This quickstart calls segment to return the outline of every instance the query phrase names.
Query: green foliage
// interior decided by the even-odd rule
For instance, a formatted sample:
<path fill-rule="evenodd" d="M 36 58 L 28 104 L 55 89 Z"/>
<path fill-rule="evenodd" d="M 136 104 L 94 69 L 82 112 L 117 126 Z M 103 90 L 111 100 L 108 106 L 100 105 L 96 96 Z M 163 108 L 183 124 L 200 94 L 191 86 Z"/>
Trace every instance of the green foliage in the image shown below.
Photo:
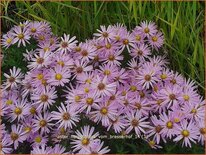
<path fill-rule="evenodd" d="M 91 38 L 93 33 L 98 29 L 100 25 L 106 25 L 118 23 L 124 23 L 130 30 L 133 28 L 143 20 L 151 20 L 157 23 L 158 27 L 163 31 L 165 38 L 165 43 L 164 50 L 170 62 L 170 67 L 187 77 L 195 80 L 199 85 L 201 94 L 204 95 L 204 42 L 203 44 L 204 36 L 204 2 L 155 2 L 157 1 L 150 2 L 146 1 L 112 2 L 101 1 L 87 2 L 55 1 L 57 2 L 13 1 L 13 2 L 4 0 L 0 2 L 2 15 L 2 29 L 5 34 L 13 25 L 26 20 L 44 20 L 49 21 L 52 26 L 53 32 L 57 35 L 61 35 L 64 33 L 68 33 L 77 36 L 78 40 L 83 41 L 87 38 Z M 179 144 L 169 143 L 165 145 L 163 150 L 153 150 L 143 141 L 139 142 L 132 140 L 120 140 L 117 142 L 112 140 L 107 142 L 110 147 L 118 153 L 189 153 L 203 153 L 204 151 L 203 147 L 196 145 L 191 149 L 182 149 Z M 4 63 L 2 67 L 3 73 L 13 66 L 17 66 L 25 70 L 26 63 L 22 61 L 22 52 L 25 52 L 25 48 L 12 47 L 5 51 Z"/>

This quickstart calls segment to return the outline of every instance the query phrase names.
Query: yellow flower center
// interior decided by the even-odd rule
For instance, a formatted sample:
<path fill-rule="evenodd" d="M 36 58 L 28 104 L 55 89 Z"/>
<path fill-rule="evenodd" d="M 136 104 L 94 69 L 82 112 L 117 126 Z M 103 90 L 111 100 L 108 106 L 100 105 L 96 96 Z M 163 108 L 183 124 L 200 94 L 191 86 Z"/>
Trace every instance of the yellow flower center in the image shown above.
<path fill-rule="evenodd" d="M 34 115 L 35 113 L 36 115 L 36 108 L 32 107 L 31 106 L 30 113 Z"/>
<path fill-rule="evenodd" d="M 121 94 L 123 95 L 121 96 L 126 96 L 127 93 L 124 89 Z"/>
<path fill-rule="evenodd" d="M 14 141 L 18 139 L 19 137 L 19 135 L 13 132 L 12 131 L 10 135 L 12 140 Z"/>
<path fill-rule="evenodd" d="M 31 32 L 34 33 L 36 32 L 36 28 L 31 28 Z"/>
<path fill-rule="evenodd" d="M 24 128 L 24 131 L 28 132 L 27 133 L 31 131 L 32 129 L 32 128 L 28 126 Z"/>
<path fill-rule="evenodd" d="M 140 110 L 142 107 L 140 103 L 136 103 L 135 105 L 138 110 Z"/>
<path fill-rule="evenodd" d="M 137 87 L 133 85 L 130 87 L 130 89 L 133 93 L 134 92 L 137 90 Z"/>
<path fill-rule="evenodd" d="M 63 65 L 65 65 L 63 61 L 58 61 L 57 64 L 58 64 L 63 67 L 65 66 Z"/>
<path fill-rule="evenodd" d="M 116 36 L 115 38 L 118 42 L 120 40 L 120 36 Z"/>
<path fill-rule="evenodd" d="M 105 84 L 103 83 L 99 83 L 98 85 L 98 89 L 101 90 L 105 89 Z"/>
<path fill-rule="evenodd" d="M 37 78 L 38 80 L 42 80 L 44 77 L 45 76 L 41 73 L 39 74 L 37 74 Z"/>
<path fill-rule="evenodd" d="M 135 127 L 139 125 L 139 121 L 137 119 L 133 119 L 131 122 L 132 126 Z"/>
<path fill-rule="evenodd" d="M 167 78 L 167 75 L 165 74 L 161 74 L 160 78 L 161 76 L 161 80 L 162 78 L 163 80 Z"/>
<path fill-rule="evenodd" d="M 113 55 L 109 55 L 108 60 L 110 61 L 114 61 L 115 60 L 115 56 Z"/>
<path fill-rule="evenodd" d="M 89 93 L 89 88 L 87 86 L 85 89 L 84 87 L 84 92 L 87 93 Z"/>
<path fill-rule="evenodd" d="M 20 115 L 22 113 L 22 109 L 20 108 L 15 108 L 14 112 L 16 115 Z"/>
<path fill-rule="evenodd" d="M 180 119 L 178 118 L 174 118 L 174 122 L 176 123 L 180 122 Z"/>
<path fill-rule="evenodd" d="M 153 36 L 152 39 L 153 42 L 157 42 L 158 41 L 158 37 L 157 36 Z"/>
<path fill-rule="evenodd" d="M 107 43 L 105 47 L 108 49 L 109 49 L 113 46 L 112 45 L 108 43 L 108 45 Z"/>
<path fill-rule="evenodd" d="M 149 33 L 150 31 L 148 27 L 147 26 L 144 30 L 145 33 Z"/>
<path fill-rule="evenodd" d="M 83 57 L 84 57 L 88 56 L 88 52 L 85 50 L 84 49 L 81 53 Z"/>
<path fill-rule="evenodd" d="M 145 75 L 144 79 L 147 81 L 150 81 L 151 80 L 151 76 L 149 75 Z"/>
<path fill-rule="evenodd" d="M 169 96 L 170 100 L 175 100 L 176 98 L 175 94 L 170 94 Z"/>
<path fill-rule="evenodd" d="M 50 48 L 49 47 L 45 47 L 43 48 L 44 52 L 46 52 L 50 50 Z"/>
<path fill-rule="evenodd" d="M 38 38 L 40 39 L 38 40 L 44 41 L 45 39 L 46 38 L 42 35 L 41 34 Z"/>
<path fill-rule="evenodd" d="M 13 101 L 12 100 L 8 100 L 7 99 L 6 104 L 9 105 L 13 104 Z"/>
<path fill-rule="evenodd" d="M 12 41 L 11 37 L 10 39 L 9 37 L 6 41 L 7 44 L 10 44 Z"/>
<path fill-rule="evenodd" d="M 194 107 L 191 111 L 191 113 L 196 114 L 197 112 L 197 111 Z"/>
<path fill-rule="evenodd" d="M 92 99 L 94 98 L 88 98 L 87 97 L 86 102 L 88 105 L 92 105 L 94 100 Z"/>
<path fill-rule="evenodd" d="M 62 78 L 62 74 L 59 74 L 59 73 L 55 75 L 55 79 L 57 80 L 61 80 Z"/>
<path fill-rule="evenodd" d="M 159 125 L 155 127 L 155 130 L 158 134 L 162 129 L 163 128 Z"/>
<path fill-rule="evenodd" d="M 137 41 L 140 41 L 141 40 L 141 36 L 139 35 L 137 35 L 136 38 Z"/>
<path fill-rule="evenodd" d="M 69 120 L 71 116 L 70 115 L 69 113 L 64 113 L 62 116 L 63 120 Z"/>
<path fill-rule="evenodd" d="M 75 96 L 75 102 L 80 102 L 81 100 L 81 96 L 77 96 L 79 95 Z"/>
<path fill-rule="evenodd" d="M 173 123 L 170 121 L 169 120 L 166 124 L 166 125 L 168 129 L 172 129 L 173 127 Z"/>
<path fill-rule="evenodd" d="M 128 45 L 129 44 L 129 40 L 128 39 L 124 39 L 123 42 L 124 45 Z"/>
<path fill-rule="evenodd" d="M 164 101 L 160 99 L 156 101 L 156 104 L 161 105 L 161 103 Z"/>
<path fill-rule="evenodd" d="M 45 95 L 41 95 L 40 100 L 43 102 L 47 102 L 48 98 L 48 96 L 44 94 Z"/>
<path fill-rule="evenodd" d="M 183 97 L 185 101 L 189 101 L 190 97 L 187 95 L 183 95 Z"/>
<path fill-rule="evenodd" d="M 83 146 L 84 145 L 88 145 L 90 141 L 89 142 L 89 138 L 83 138 L 81 142 Z"/>
<path fill-rule="evenodd" d="M 77 67 L 76 70 L 77 73 L 82 73 L 83 72 L 83 68 L 81 67 Z"/>
<path fill-rule="evenodd" d="M 45 127 L 47 124 L 46 120 L 41 120 L 39 123 L 39 124 L 41 127 Z"/>
<path fill-rule="evenodd" d="M 200 133 L 204 135 L 205 133 L 206 135 L 206 128 L 200 128 Z"/>
<path fill-rule="evenodd" d="M 9 79 L 9 82 L 12 83 L 16 80 L 15 78 L 11 76 Z"/>
<path fill-rule="evenodd" d="M 24 34 L 23 33 L 19 33 L 21 34 L 17 34 L 19 35 L 17 36 L 19 39 L 23 39 L 24 38 Z"/>
<path fill-rule="evenodd" d="M 40 143 L 42 140 L 43 139 L 39 136 L 38 135 L 35 139 L 36 144 L 37 143 Z"/>
<path fill-rule="evenodd" d="M 103 32 L 102 35 L 105 39 L 106 38 L 108 37 L 108 33 L 107 32 Z"/>
<path fill-rule="evenodd" d="M 91 84 L 91 79 L 87 79 L 85 82 L 89 84 Z"/>
<path fill-rule="evenodd" d="M 80 52 L 81 50 L 81 48 L 80 47 L 76 47 L 75 50 L 76 52 Z"/>
<path fill-rule="evenodd" d="M 189 132 L 188 130 L 184 130 L 180 133 L 184 136 L 182 137 L 188 137 L 190 133 Z"/>
<path fill-rule="evenodd" d="M 104 108 L 101 108 L 100 112 L 102 113 L 100 114 L 106 115 L 108 113 L 108 109 L 106 107 L 102 107 Z"/>
<path fill-rule="evenodd" d="M 110 70 L 105 70 L 104 73 L 104 75 L 110 75 L 111 74 Z"/>
<path fill-rule="evenodd" d="M 41 82 L 45 87 L 47 84 L 47 80 L 43 79 L 42 78 Z"/>
<path fill-rule="evenodd" d="M 44 61 L 44 59 L 42 58 L 37 58 L 36 62 L 39 64 L 42 64 Z"/>

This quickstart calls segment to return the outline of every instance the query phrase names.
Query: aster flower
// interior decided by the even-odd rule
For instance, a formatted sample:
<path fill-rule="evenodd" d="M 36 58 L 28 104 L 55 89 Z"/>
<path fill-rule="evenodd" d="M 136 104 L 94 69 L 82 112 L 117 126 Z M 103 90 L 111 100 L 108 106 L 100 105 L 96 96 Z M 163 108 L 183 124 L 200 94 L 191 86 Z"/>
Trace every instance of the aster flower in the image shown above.
<path fill-rule="evenodd" d="M 24 28 L 19 27 L 21 26 L 18 26 L 14 27 L 14 28 L 12 33 L 11 33 L 14 37 L 13 43 L 14 45 L 17 41 L 18 42 L 18 46 L 19 48 L 22 43 L 24 47 L 25 45 L 26 47 L 26 43 L 29 43 L 30 35 L 30 33 L 28 29 L 24 27 Z"/>
<path fill-rule="evenodd" d="M 91 147 L 89 147 L 91 148 L 87 150 L 83 150 L 78 153 L 83 154 L 105 154 L 109 152 L 111 150 L 107 148 L 109 147 L 102 148 L 104 144 L 104 142 L 102 142 L 98 139 L 95 139 L 92 143 Z"/>
<path fill-rule="evenodd" d="M 48 112 L 44 112 L 43 116 L 40 112 L 33 120 L 34 124 L 34 130 L 35 132 L 40 130 L 41 135 L 42 134 L 45 133 L 49 133 L 51 129 L 51 128 L 53 125 L 53 123 L 51 123 L 52 119 L 50 114 Z"/>
<path fill-rule="evenodd" d="M 26 99 L 22 99 L 21 101 L 15 101 L 13 105 L 11 107 L 10 119 L 12 123 L 16 118 L 18 121 L 22 120 L 26 119 L 25 118 L 29 113 L 29 105 Z"/>
<path fill-rule="evenodd" d="M 11 124 L 11 131 L 9 137 L 8 136 L 9 141 L 11 141 L 14 145 L 14 149 L 16 150 L 19 145 L 19 143 L 23 143 L 26 138 L 25 132 L 23 132 L 23 126 L 21 125 L 17 125 L 13 124 L 12 126 Z"/>
<path fill-rule="evenodd" d="M 109 42 L 114 39 L 114 32 L 112 26 L 109 25 L 106 29 L 106 26 L 101 25 L 101 27 L 100 25 L 101 30 L 98 29 L 96 30 L 100 33 L 94 33 L 94 36 L 98 38 L 99 41 L 102 41 L 106 43 Z"/>
<path fill-rule="evenodd" d="M 91 119 L 95 122 L 99 123 L 101 121 L 103 126 L 109 126 L 110 124 L 111 119 L 113 122 L 115 119 L 116 114 L 117 116 L 117 107 L 114 103 L 112 104 L 108 104 L 104 101 L 103 101 L 98 104 L 100 105 L 94 105 L 94 110 L 90 113 L 91 115 Z"/>
<path fill-rule="evenodd" d="M 51 148 L 46 146 L 47 145 L 42 145 L 34 147 L 32 151 L 31 152 L 32 155 L 35 154 L 49 154 L 53 153 Z"/>
<path fill-rule="evenodd" d="M 182 138 L 183 140 L 182 146 L 186 145 L 184 146 L 188 147 L 187 146 L 191 147 L 191 142 L 192 142 L 196 143 L 197 137 L 198 129 L 194 123 L 192 121 L 188 122 L 185 120 L 181 122 L 180 123 L 179 127 L 177 124 L 175 134 L 178 136 L 172 141 L 175 141 L 176 142 L 181 140 Z"/>
<path fill-rule="evenodd" d="M 204 119 L 200 119 L 202 120 L 197 121 L 197 126 L 199 131 L 198 138 L 198 142 L 200 142 L 202 146 L 203 144 L 204 146 L 204 142 L 206 131 Z"/>
<path fill-rule="evenodd" d="M 170 115 L 170 111 L 168 115 L 164 112 L 159 116 L 160 117 L 160 121 L 159 124 L 162 128 L 162 131 L 161 129 L 160 134 L 162 134 L 162 136 L 170 139 L 172 138 L 173 135 L 174 137 L 175 132 L 174 134 L 175 128 L 174 126 L 175 124 L 172 119 Z"/>
<path fill-rule="evenodd" d="M 69 82 L 69 78 L 71 77 L 70 70 L 68 68 L 59 66 L 57 66 L 53 69 L 51 69 L 49 75 L 50 73 L 50 77 L 48 81 L 51 84 L 49 85 L 57 86 L 61 86 L 59 85 L 63 86 L 66 85 L 64 84 Z"/>
<path fill-rule="evenodd" d="M 12 151 L 13 150 L 11 146 L 12 145 L 12 141 L 9 140 L 9 136 L 7 133 L 5 136 L 4 135 L 2 139 L 1 137 L 1 147 L 0 154 L 10 154 Z"/>
<path fill-rule="evenodd" d="M 164 42 L 164 38 L 163 34 L 159 31 L 155 34 L 152 34 L 149 38 L 149 43 L 151 46 L 153 48 L 157 50 L 162 47 L 162 46 Z"/>
<path fill-rule="evenodd" d="M 16 68 L 15 65 L 12 70 L 10 68 L 10 75 L 9 75 L 5 73 L 4 74 L 4 75 L 7 79 L 6 83 L 4 83 L 5 87 L 4 89 L 11 88 L 11 89 L 15 87 L 17 87 L 17 85 L 21 83 L 21 79 L 23 78 L 23 73 L 22 75 L 21 70 L 20 68 Z"/>
<path fill-rule="evenodd" d="M 109 95 L 116 91 L 116 84 L 115 82 L 111 83 L 108 82 L 108 77 L 106 76 L 102 78 L 101 78 L 97 75 L 93 82 L 92 81 L 92 86 L 95 90 L 97 94 L 97 95 L 104 96 Z"/>
<path fill-rule="evenodd" d="M 41 92 L 37 92 L 33 94 L 32 93 L 31 99 L 36 102 L 33 103 L 33 105 L 38 105 L 37 109 L 41 109 L 45 110 L 49 108 L 55 101 L 54 99 L 58 98 L 57 97 L 56 92 L 54 87 L 47 87 Z"/>
<path fill-rule="evenodd" d="M 148 22 L 149 21 L 145 21 L 141 22 L 139 27 L 136 28 L 141 31 L 143 33 L 148 37 L 151 35 L 154 35 L 157 31 L 157 27 L 155 23 L 150 21 Z"/>
<path fill-rule="evenodd" d="M 145 41 L 144 40 L 146 36 L 145 33 L 142 32 L 139 28 L 139 26 L 136 26 L 132 32 L 132 34 L 131 32 L 132 36 L 136 39 L 134 39 L 136 44 L 141 45 L 139 44 L 144 44 Z"/>
<path fill-rule="evenodd" d="M 14 36 L 10 33 L 12 32 L 8 32 L 8 33 L 3 35 L 2 37 L 2 41 L 1 39 L 3 47 L 7 48 L 6 49 L 12 45 L 13 43 L 14 45 L 13 41 L 14 43 Z"/>
<path fill-rule="evenodd" d="M 138 57 L 139 58 L 142 60 L 146 59 L 144 58 L 148 58 L 148 57 L 151 53 L 150 48 L 145 44 L 139 44 L 141 45 L 136 45 L 132 47 L 130 55 L 134 58 Z"/>
<path fill-rule="evenodd" d="M 153 85 L 157 83 L 158 81 L 158 79 L 156 75 L 158 71 L 157 69 L 153 67 L 154 68 L 152 68 L 148 66 L 149 67 L 145 67 L 140 70 L 139 71 L 139 75 L 136 76 L 136 79 L 139 80 L 138 84 L 142 85 L 143 88 L 149 89 L 151 86 L 153 89 Z"/>
<path fill-rule="evenodd" d="M 76 36 L 74 36 L 70 38 L 70 37 L 69 33 L 68 35 L 64 34 L 62 38 L 61 36 L 61 42 L 60 42 L 58 50 L 64 52 L 71 52 L 71 50 L 77 45 L 75 44 L 79 41 L 74 40 L 76 39 Z"/>
<path fill-rule="evenodd" d="M 49 139 L 45 136 L 43 136 L 39 134 L 37 132 L 33 134 L 31 140 L 32 138 L 32 142 L 33 142 L 31 146 L 34 147 L 41 146 L 42 145 L 46 145 L 48 140 Z"/>
<path fill-rule="evenodd" d="M 88 65 L 88 62 L 81 60 L 75 60 L 74 63 L 74 67 L 73 71 L 76 78 L 76 75 L 78 79 L 78 77 L 82 77 L 80 76 L 85 72 L 92 71 L 93 68 L 92 65 Z"/>
<path fill-rule="evenodd" d="M 71 152 L 66 152 L 66 148 L 60 145 L 61 144 L 57 144 L 53 147 L 52 152 L 52 154 L 71 154 Z"/>
<path fill-rule="evenodd" d="M 48 64 L 49 66 L 51 62 L 50 61 L 51 53 L 47 52 L 41 52 L 38 54 L 34 54 L 34 56 L 35 57 L 31 58 L 31 62 L 29 62 L 29 65 L 27 67 L 30 69 L 36 69 L 36 68 L 38 69 L 44 67 L 48 67 Z"/>
<path fill-rule="evenodd" d="M 120 66 L 121 64 L 120 60 L 121 62 L 123 60 L 123 56 L 120 54 L 123 52 L 120 51 L 118 51 L 113 53 L 109 52 L 110 53 L 106 55 L 104 59 L 103 57 L 102 61 L 105 61 L 102 63 L 106 63 L 110 65 L 115 65 Z"/>
<path fill-rule="evenodd" d="M 42 32 L 44 30 L 42 25 L 41 22 L 35 21 L 33 22 L 29 22 L 27 27 L 29 31 L 32 36 L 36 36 Z"/>
<path fill-rule="evenodd" d="M 59 125 L 58 129 L 62 127 L 64 127 L 66 131 L 67 127 L 68 128 L 72 129 L 74 125 L 75 127 L 76 125 L 76 123 L 79 122 L 79 115 L 77 114 L 78 112 L 75 107 L 74 107 L 70 105 L 65 106 L 62 102 L 61 104 L 62 105 L 56 108 L 58 108 L 58 112 L 56 111 L 52 111 L 52 116 L 51 114 L 52 120 L 58 121 L 54 124 L 59 124 Z"/>
<path fill-rule="evenodd" d="M 126 128 L 126 133 L 132 132 L 130 131 L 133 129 L 134 129 L 136 134 L 138 135 L 136 136 L 140 136 L 141 134 L 141 132 L 145 133 L 145 128 L 149 128 L 150 126 L 149 127 L 149 122 L 145 121 L 147 118 L 148 117 L 141 117 L 140 113 L 138 112 L 130 111 L 129 113 L 129 110 L 126 114 L 126 118 L 127 118 L 126 122 L 127 130 Z"/>
<path fill-rule="evenodd" d="M 71 56 L 65 53 L 57 53 L 57 55 L 56 53 L 54 57 L 56 64 L 57 65 L 58 65 L 62 67 L 66 67 L 70 69 L 72 68 L 74 64 L 73 62 L 74 60 L 70 57 Z"/>
<path fill-rule="evenodd" d="M 88 126 L 87 126 L 83 126 L 85 127 L 81 128 L 81 133 L 78 129 L 75 133 L 75 135 L 72 135 L 72 140 L 71 144 L 75 146 L 72 146 L 73 149 L 74 147 L 74 152 L 79 150 L 81 151 L 90 149 L 90 147 L 92 147 L 93 142 L 99 135 L 99 133 L 94 133 L 94 129 L 96 128 Z"/>

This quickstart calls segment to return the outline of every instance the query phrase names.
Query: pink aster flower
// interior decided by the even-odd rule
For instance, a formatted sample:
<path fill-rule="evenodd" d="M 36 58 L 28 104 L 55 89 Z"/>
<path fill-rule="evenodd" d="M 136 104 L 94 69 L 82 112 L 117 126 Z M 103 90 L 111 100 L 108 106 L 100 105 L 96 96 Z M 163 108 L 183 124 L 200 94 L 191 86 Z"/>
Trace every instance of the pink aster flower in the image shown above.
<path fill-rule="evenodd" d="M 157 50 L 161 48 L 164 42 L 164 36 L 163 35 L 160 31 L 155 34 L 152 34 L 149 38 L 149 43 L 151 46 L 153 48 Z"/>
<path fill-rule="evenodd" d="M 57 86 L 61 86 L 59 85 L 63 86 L 70 81 L 71 74 L 69 69 L 65 67 L 57 66 L 53 69 L 51 69 L 49 75 L 50 73 L 50 77 L 48 81 L 50 85 Z"/>
<path fill-rule="evenodd" d="M 31 99 L 36 102 L 33 103 L 33 105 L 38 105 L 38 108 L 36 109 L 41 109 L 45 110 L 49 108 L 55 101 L 54 99 L 58 98 L 57 97 L 56 92 L 54 87 L 47 87 L 41 92 L 34 92 L 36 93 L 32 94 Z"/>
<path fill-rule="evenodd" d="M 126 122 L 127 130 L 126 128 L 126 133 L 130 133 L 134 128 L 136 134 L 138 135 L 136 136 L 141 136 L 141 132 L 144 133 L 145 133 L 146 128 L 147 128 L 151 127 L 149 126 L 149 122 L 146 121 L 147 117 L 141 117 L 140 113 L 138 112 L 130 111 L 129 113 L 129 110 L 126 114 L 126 118 L 127 118 Z"/>
<path fill-rule="evenodd" d="M 25 45 L 26 47 L 26 43 L 29 43 L 30 35 L 30 33 L 28 29 L 24 27 L 24 28 L 19 27 L 21 26 L 17 26 L 15 27 L 14 28 L 12 34 L 14 37 L 13 43 L 14 45 L 17 41 L 18 42 L 18 46 L 19 48 L 22 43 L 24 47 Z"/>
<path fill-rule="evenodd" d="M 141 22 L 139 27 L 137 29 L 141 31 L 143 33 L 148 37 L 151 35 L 154 35 L 157 31 L 157 26 L 154 22 L 148 21 L 150 22 L 146 21 L 142 21 L 144 22 Z"/>
<path fill-rule="evenodd" d="M 44 114 L 39 113 L 36 117 L 36 118 L 33 119 L 34 125 L 34 130 L 35 132 L 40 130 L 41 135 L 42 134 L 45 133 L 49 133 L 51 129 L 54 124 L 50 122 L 52 121 L 52 119 L 50 114 L 48 112 L 44 112 Z"/>
<path fill-rule="evenodd" d="M 74 36 L 70 38 L 70 35 L 63 34 L 65 35 L 62 37 L 61 38 L 61 42 L 60 42 L 58 50 L 64 52 L 71 52 L 71 50 L 75 48 L 76 44 L 78 41 L 74 40 L 76 39 L 76 36 Z"/>
<path fill-rule="evenodd" d="M 162 136 L 170 139 L 172 138 L 173 135 L 174 137 L 175 132 L 174 134 L 175 128 L 175 122 L 174 124 L 173 120 L 170 115 L 170 111 L 168 115 L 164 112 L 158 117 L 160 117 L 160 120 L 159 125 L 162 127 L 162 131 L 161 129 L 160 134 L 162 134 Z"/>
<path fill-rule="evenodd" d="M 17 119 L 19 123 L 20 120 L 24 120 L 25 118 L 29 113 L 29 105 L 26 99 L 22 99 L 21 101 L 15 101 L 13 105 L 11 107 L 10 119 L 11 121 L 12 122 Z"/>
<path fill-rule="evenodd" d="M 3 47 L 7 48 L 6 49 L 15 43 L 13 43 L 14 41 L 14 37 L 11 33 L 11 32 L 6 33 L 8 34 L 4 34 L 2 37 L 2 41 L 1 39 Z"/>
<path fill-rule="evenodd" d="M 33 22 L 29 22 L 27 28 L 28 26 L 28 29 L 30 33 L 32 36 L 36 36 L 42 32 L 44 30 L 42 25 L 41 22 L 35 21 Z"/>
<path fill-rule="evenodd" d="M 59 125 L 58 129 L 62 127 L 64 127 L 66 131 L 67 127 L 68 128 L 72 129 L 74 125 L 75 127 L 77 122 L 78 123 L 80 118 L 79 117 L 78 112 L 75 107 L 74 107 L 70 105 L 65 106 L 62 102 L 61 104 L 62 105 L 56 108 L 58 108 L 58 112 L 56 111 L 52 111 L 52 116 L 51 114 L 52 120 L 58 121 L 54 124 L 59 124 L 58 127 Z"/>
<path fill-rule="evenodd" d="M 90 148 L 85 150 L 79 151 L 79 154 L 105 154 L 109 152 L 111 150 L 107 148 L 109 147 L 108 146 L 103 148 L 104 142 L 102 142 L 98 139 L 95 139 L 92 143 L 91 147 Z"/>
<path fill-rule="evenodd" d="M 92 86 L 95 90 L 97 94 L 97 95 L 102 96 L 110 95 L 111 94 L 115 92 L 116 90 L 116 86 L 117 86 L 115 82 L 111 83 L 108 82 L 108 77 L 106 76 L 102 78 L 97 75 L 93 82 L 92 81 Z"/>
<path fill-rule="evenodd" d="M 11 144 L 12 146 L 12 141 L 8 140 L 10 139 L 8 134 L 5 135 L 5 137 L 4 135 L 2 139 L 1 137 L 1 147 L 0 154 L 8 154 L 12 153 L 12 149 L 13 151 Z"/>
<path fill-rule="evenodd" d="M 106 63 L 110 65 L 115 65 L 120 66 L 121 64 L 120 60 L 121 62 L 123 60 L 123 56 L 120 54 L 123 52 L 120 51 L 118 51 L 113 53 L 109 52 L 109 54 L 106 54 L 105 58 L 104 58 L 101 60 L 105 62 L 103 63 Z"/>
<path fill-rule="evenodd" d="M 106 29 L 106 26 L 100 26 L 100 30 L 98 29 L 96 30 L 100 33 L 94 33 L 94 36 L 97 37 L 98 40 L 101 41 L 105 42 L 105 43 L 110 42 L 112 42 L 110 41 L 114 39 L 114 33 L 113 29 L 111 25 L 109 25 Z"/>
<path fill-rule="evenodd" d="M 139 71 L 139 75 L 136 76 L 137 81 L 138 79 L 138 84 L 142 85 L 143 88 L 148 89 L 151 87 L 153 88 L 153 85 L 157 83 L 158 81 L 157 75 L 156 75 L 158 71 L 155 67 L 152 68 L 148 66 L 149 67 L 145 67 L 140 70 Z"/>
<path fill-rule="evenodd" d="M 131 48 L 131 52 L 130 55 L 134 58 L 138 57 L 139 58 L 142 60 L 146 60 L 144 59 L 149 57 L 148 56 L 151 54 L 150 47 L 149 49 L 148 45 L 144 44 L 142 44 L 138 45 L 133 46 L 132 50 Z"/>
<path fill-rule="evenodd" d="M 46 145 L 41 145 L 39 146 L 33 147 L 32 151 L 31 152 L 32 155 L 39 154 L 52 154 L 53 153 L 51 147 L 47 147 Z"/>
<path fill-rule="evenodd" d="M 178 136 L 172 141 L 175 141 L 176 142 L 181 140 L 182 138 L 183 140 L 182 146 L 186 145 L 184 146 L 188 147 L 187 146 L 191 147 L 191 142 L 197 143 L 196 142 L 198 133 L 198 129 L 194 123 L 195 122 L 190 121 L 189 123 L 185 120 L 181 122 L 180 121 L 180 125 L 177 125 L 176 128 L 175 134 Z"/>
<path fill-rule="evenodd" d="M 55 53 L 53 60 L 54 58 L 56 65 L 55 63 L 56 67 L 58 65 L 62 67 L 66 67 L 70 69 L 73 68 L 74 62 L 73 63 L 74 60 L 70 57 L 71 56 L 65 53 L 57 53 L 56 55 Z"/>
<path fill-rule="evenodd" d="M 47 52 L 41 52 L 37 54 L 36 55 L 35 53 L 33 58 L 31 58 L 31 63 L 30 61 L 28 66 L 27 66 L 30 70 L 32 69 L 36 69 L 36 68 L 38 69 L 43 67 L 47 67 L 49 66 L 51 62 L 50 61 L 51 53 Z"/>
<path fill-rule="evenodd" d="M 22 81 L 21 81 L 23 77 L 23 73 L 22 75 L 21 70 L 20 68 L 16 68 L 15 65 L 12 70 L 10 68 L 10 75 L 9 75 L 5 73 L 4 72 L 4 76 L 8 79 L 7 80 L 3 85 L 5 85 L 5 88 L 3 89 L 12 88 L 10 89 L 14 88 L 17 88 L 18 83 L 19 84 L 21 84 Z"/>
<path fill-rule="evenodd" d="M 14 149 L 16 150 L 19 145 L 19 143 L 23 143 L 26 139 L 26 136 L 24 131 L 23 130 L 23 126 L 21 125 L 13 125 L 15 124 L 11 125 L 11 132 L 9 137 L 8 138 L 14 145 Z"/>
<path fill-rule="evenodd" d="M 161 121 L 157 119 L 157 118 L 155 115 L 151 117 L 151 120 L 153 125 L 151 125 L 146 133 L 146 137 L 148 137 L 148 138 L 152 136 L 153 136 L 153 140 L 154 140 L 156 144 L 159 144 L 161 139 L 165 142 L 166 142 L 165 138 L 160 133 L 162 129 L 162 126 L 160 125 L 161 123 Z"/>
<path fill-rule="evenodd" d="M 90 113 L 91 115 L 91 120 L 93 120 L 95 122 L 99 123 L 101 120 L 102 125 L 105 126 L 109 126 L 110 124 L 110 120 L 114 121 L 115 119 L 116 114 L 117 116 L 117 107 L 114 103 L 110 104 L 112 103 L 109 104 L 104 101 L 103 101 L 98 104 L 100 105 L 94 105 L 94 110 Z"/>
<path fill-rule="evenodd" d="M 146 36 L 145 33 L 142 32 L 139 28 L 139 26 L 136 26 L 132 32 L 132 36 L 136 39 L 134 39 L 136 44 L 141 45 L 139 44 L 144 44 L 145 41 L 144 40 Z"/>
<path fill-rule="evenodd" d="M 201 120 L 197 121 L 197 126 L 199 131 L 198 138 L 198 142 L 200 142 L 202 146 L 203 145 L 204 145 L 205 138 L 206 132 L 205 123 L 204 119 L 199 119 Z"/>
<path fill-rule="evenodd" d="M 75 152 L 79 150 L 80 151 L 82 151 L 90 149 L 90 147 L 92 147 L 93 142 L 99 135 L 99 133 L 94 133 L 94 129 L 96 128 L 88 126 L 87 126 L 83 126 L 85 127 L 81 128 L 81 133 L 78 129 L 75 133 L 75 135 L 72 135 L 72 140 L 71 144 L 74 145 L 71 147 L 75 149 L 73 151 Z"/>
<path fill-rule="evenodd" d="M 31 140 L 32 138 L 32 142 L 33 142 L 31 146 L 34 147 L 41 146 L 42 145 L 46 145 L 48 141 L 48 140 L 47 136 L 42 136 L 44 135 L 38 134 L 37 132 L 33 134 Z"/>

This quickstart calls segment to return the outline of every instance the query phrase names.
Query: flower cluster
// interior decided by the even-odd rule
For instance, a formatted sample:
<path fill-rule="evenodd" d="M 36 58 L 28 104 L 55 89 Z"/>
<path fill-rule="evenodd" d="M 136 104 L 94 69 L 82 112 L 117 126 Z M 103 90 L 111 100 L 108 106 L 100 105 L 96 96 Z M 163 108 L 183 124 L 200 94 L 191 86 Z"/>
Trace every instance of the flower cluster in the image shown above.
<path fill-rule="evenodd" d="M 155 56 L 163 45 L 164 41 L 164 37 L 162 32 L 158 30 L 157 25 L 153 22 L 142 22 L 130 32 L 125 26 L 120 24 L 105 26 L 101 26 L 94 35 L 93 39 L 86 40 L 85 42 L 78 42 L 75 37 L 65 34 L 61 37 L 55 36 L 52 32 L 49 23 L 35 21 L 31 22 L 27 21 L 12 28 L 7 34 L 3 35 L 2 44 L 6 49 L 15 44 L 20 48 L 36 43 L 36 48 L 31 50 L 25 50 L 24 59 L 27 63 L 28 72 L 22 74 L 21 69 L 14 67 L 8 72 L 3 74 L 6 79 L 2 85 L 2 103 L 1 110 L 2 122 L 1 126 L 2 134 L 2 142 L 1 153 L 10 153 L 22 147 L 22 143 L 29 143 L 31 146 L 31 154 L 50 154 L 76 153 L 89 154 L 93 153 L 104 154 L 111 151 L 99 137 L 101 132 L 91 125 L 100 126 L 103 131 L 119 134 L 134 134 L 146 141 L 153 148 L 161 148 L 161 144 L 170 141 L 181 142 L 183 146 L 190 147 L 192 143 L 201 143 L 203 146 L 206 129 L 204 126 L 204 99 L 199 95 L 194 81 L 185 78 L 180 74 L 168 68 L 168 62 L 165 56 Z M 63 145 L 64 141 L 68 145 Z"/>

